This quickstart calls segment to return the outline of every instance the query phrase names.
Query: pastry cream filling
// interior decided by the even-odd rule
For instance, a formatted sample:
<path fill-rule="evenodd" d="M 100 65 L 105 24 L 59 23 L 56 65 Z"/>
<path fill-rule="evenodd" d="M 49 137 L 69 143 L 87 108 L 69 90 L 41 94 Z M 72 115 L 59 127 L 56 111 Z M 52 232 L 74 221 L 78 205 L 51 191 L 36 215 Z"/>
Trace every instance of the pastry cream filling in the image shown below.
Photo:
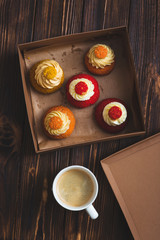
<path fill-rule="evenodd" d="M 60 111 L 53 111 L 49 113 L 48 113 L 45 118 L 44 120 L 44 124 L 47 131 L 52 135 L 59 135 L 63 134 L 68 130 L 70 125 L 70 121 L 67 115 L 68 114 L 65 114 Z M 59 117 L 62 121 L 63 122 L 61 127 L 58 129 L 54 129 L 50 128 L 49 123 L 51 118 L 53 118 L 54 117 Z"/>
<path fill-rule="evenodd" d="M 94 45 L 89 51 L 88 55 L 87 55 L 89 59 L 89 63 L 94 67 L 99 68 L 103 68 L 107 65 L 111 65 L 114 61 L 115 56 L 113 50 L 108 46 L 101 44 L 96 44 L 98 45 Z M 95 54 L 95 50 L 98 46 L 102 46 L 107 49 L 107 56 L 105 58 L 101 58 L 101 59 L 96 57 Z"/>
<path fill-rule="evenodd" d="M 89 100 L 94 94 L 94 87 L 93 83 L 89 80 L 84 78 L 82 78 L 74 80 L 70 83 L 69 88 L 69 92 L 72 97 L 76 100 L 81 101 Z M 75 90 L 76 83 L 77 85 L 80 82 L 85 82 L 87 84 L 88 88 L 87 92 L 83 95 L 77 94 Z"/>
<path fill-rule="evenodd" d="M 44 61 L 38 65 L 35 71 L 35 78 L 37 82 L 38 85 L 43 88 L 47 89 L 51 89 L 60 84 L 62 76 L 63 76 L 63 71 L 60 66 L 56 61 L 52 60 L 46 60 Z"/>
<path fill-rule="evenodd" d="M 117 102 L 112 102 L 108 104 L 104 107 L 102 115 L 104 120 L 109 126 L 113 126 L 120 125 L 124 122 L 125 122 L 125 121 L 127 117 L 127 111 L 125 107 L 121 103 Z M 122 112 L 122 113 L 121 117 L 115 120 L 114 120 L 110 118 L 108 112 L 109 114 L 109 110 L 114 106 L 116 106 L 120 108 Z"/>

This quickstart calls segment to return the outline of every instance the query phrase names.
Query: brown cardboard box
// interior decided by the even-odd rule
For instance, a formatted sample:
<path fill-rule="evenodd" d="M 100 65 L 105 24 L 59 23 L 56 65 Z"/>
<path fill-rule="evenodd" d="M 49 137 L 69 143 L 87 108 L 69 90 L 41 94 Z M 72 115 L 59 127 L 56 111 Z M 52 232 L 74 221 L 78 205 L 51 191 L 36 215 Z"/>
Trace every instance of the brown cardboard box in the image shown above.
<path fill-rule="evenodd" d="M 126 27 L 120 27 L 111 29 L 95 31 L 64 36 L 28 43 L 18 45 L 18 50 L 24 93 L 29 121 L 35 149 L 37 153 L 60 148 L 101 141 L 125 137 L 129 137 L 139 135 L 145 132 L 144 128 L 143 117 L 141 106 L 139 93 L 134 65 L 130 47 L 128 35 Z M 105 98 L 116 97 L 125 101 L 128 107 L 129 113 L 129 122 L 125 129 L 121 132 L 116 134 L 110 134 L 103 131 L 96 123 L 94 117 L 94 109 L 97 103 L 85 109 L 77 109 L 68 103 L 65 96 L 65 82 L 72 76 L 79 73 L 86 73 L 91 74 L 87 70 L 84 64 L 84 57 L 89 48 L 96 43 L 102 43 L 110 45 L 114 50 L 116 58 L 116 62 L 114 70 L 107 76 L 94 76 L 98 81 L 100 88 L 100 97 L 98 102 Z M 54 59 L 60 63 L 64 71 L 65 81 L 61 89 L 54 93 L 46 95 L 41 94 L 37 92 L 30 86 L 29 77 L 29 70 L 38 61 L 49 58 L 49 59 Z M 74 131 L 70 137 L 62 140 L 49 140 L 44 134 L 42 128 L 42 117 L 49 108 L 55 105 L 61 105 L 59 104 L 69 107 L 74 113 L 76 120 L 76 126 Z"/>
<path fill-rule="evenodd" d="M 102 166 L 105 173 L 127 221 L 135 240 L 156 240 L 160 239 L 160 133 L 133 145 L 110 156 L 101 161 Z"/>

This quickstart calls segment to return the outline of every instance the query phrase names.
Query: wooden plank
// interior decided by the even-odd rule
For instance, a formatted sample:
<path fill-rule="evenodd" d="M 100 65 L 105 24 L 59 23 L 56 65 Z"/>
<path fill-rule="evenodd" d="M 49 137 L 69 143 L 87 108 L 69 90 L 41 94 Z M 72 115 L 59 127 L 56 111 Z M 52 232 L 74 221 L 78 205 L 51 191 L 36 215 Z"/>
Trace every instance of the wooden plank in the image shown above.
<path fill-rule="evenodd" d="M 75 33 L 80 32 L 81 28 L 81 23 L 83 7 L 83 0 L 77 1 L 72 0 L 54 1 L 48 0 L 46 1 L 38 1 L 36 6 L 35 25 L 34 31 L 34 35 L 33 39 L 35 40 L 47 38 L 67 34 Z"/>
<path fill-rule="evenodd" d="M 129 11 L 130 1 L 126 0 L 121 1 L 115 0 L 114 1 L 108 0 L 97 1 L 95 0 L 87 0 L 85 2 L 83 18 L 83 22 L 82 31 L 96 30 L 104 28 L 114 27 L 124 25 L 128 26 Z"/>
<path fill-rule="evenodd" d="M 134 57 L 135 64 L 137 71 L 137 76 L 139 83 L 142 103 L 145 121 L 146 126 L 147 136 L 157 132 L 160 128 L 160 92 L 159 58 L 160 46 L 159 40 L 160 34 L 160 23 L 159 19 L 160 15 L 160 1 L 148 0 L 146 1 L 132 1 L 130 12 L 129 34 Z"/>
<path fill-rule="evenodd" d="M 23 135 L 23 130 L 24 118 L 26 114 L 21 81 L 17 51 L 17 43 L 28 41 L 30 41 L 32 36 L 32 23 L 34 16 L 34 11 L 35 1 L 22 1 L 14 0 L 9 1 L 5 0 L 0 2 L 0 27 L 1 31 L 0 38 L 0 57 L 1 61 L 0 68 L 0 104 L 1 108 L 0 117 L 0 193 L 0 239 L 12 239 L 15 230 L 14 223 L 16 216 L 16 204 L 18 201 L 19 183 L 20 155 L 21 144 Z M 33 12 L 29 10 L 33 8 Z"/>
<path fill-rule="evenodd" d="M 66 211 L 56 203 L 53 197 L 52 191 L 51 191 L 53 179 L 60 170 L 70 164 L 70 159 L 72 150 L 66 149 L 47 154 L 43 154 L 38 157 L 34 154 L 34 150 L 29 142 L 31 141 L 29 137 L 28 129 L 26 129 L 24 134 L 23 153 L 21 161 L 22 161 L 20 189 L 19 210 L 17 213 L 17 226 L 19 231 L 16 235 L 16 239 L 41 239 L 42 237 L 46 239 L 64 239 L 65 231 L 65 227 L 60 230 L 60 225 L 65 224 L 66 215 Z M 33 36 L 33 40 L 57 36 L 58 35 L 81 31 L 78 26 L 81 25 L 81 21 L 83 6 L 83 1 L 67 1 L 37 1 Z M 30 153 L 28 157 L 27 151 Z M 76 13 L 78 8 L 78 14 Z"/>
<path fill-rule="evenodd" d="M 90 145 L 90 149 L 85 149 L 85 159 L 83 156 L 83 151 L 74 151 L 79 154 L 76 162 L 82 163 L 92 171 L 96 176 L 98 180 L 99 184 L 99 194 L 97 199 L 94 205 L 100 214 L 98 219 L 94 221 L 89 218 L 85 213 L 79 213 L 78 217 L 79 221 L 77 223 L 77 216 L 72 213 L 68 214 L 66 220 L 66 225 L 69 220 L 69 225 L 73 226 L 73 230 L 71 232 L 72 239 L 117 239 L 113 238 L 114 234 L 114 227 L 119 223 L 119 239 L 125 239 L 129 236 L 131 237 L 127 239 L 129 239 L 133 239 L 130 233 L 130 231 L 126 223 L 121 223 L 117 217 L 115 220 L 115 215 L 119 216 L 121 213 L 120 207 L 115 209 L 116 200 L 108 182 L 101 168 L 100 163 L 101 159 L 118 150 L 119 146 L 119 140 L 116 141 L 106 142 L 98 144 L 94 144 Z M 98 30 L 99 29 L 128 24 L 129 10 L 130 1 L 104 1 L 92 0 L 90 1 L 85 1 L 84 8 L 83 16 L 82 31 Z M 66 227 L 66 231 L 65 235 L 66 239 L 70 239 L 68 236 L 69 233 Z M 76 158 L 71 158 L 71 164 L 74 164 Z M 121 13 L 123 10 L 123 16 Z M 120 227 L 125 226 L 122 228 Z"/>
<path fill-rule="evenodd" d="M 160 42 L 159 44 L 160 33 L 159 28 L 160 30 L 160 1 L 149 0 L 147 1 L 131 1 L 130 12 L 129 30 L 129 34 L 137 75 L 138 82 L 140 90 L 140 94 L 141 98 L 145 124 L 146 128 L 146 135 L 142 137 L 138 137 L 131 139 L 122 139 L 120 142 L 120 149 L 121 149 L 141 140 L 146 137 L 158 132 L 160 129 L 160 91 L 160 77 L 158 69 L 159 69 L 159 62 Z"/>
<path fill-rule="evenodd" d="M 129 33 L 132 51 L 133 53 L 137 76 L 138 81 L 140 89 L 140 93 L 145 122 L 146 128 L 146 135 L 142 137 L 138 137 L 131 139 L 122 139 L 120 142 L 120 149 L 121 149 L 141 140 L 145 137 L 157 132 L 160 128 L 160 84 L 160 76 L 158 71 L 159 67 L 159 56 L 158 52 L 160 52 L 159 36 L 160 20 L 159 22 L 160 10 L 160 1 L 149 0 L 135 1 L 132 0 L 130 7 L 130 15 L 128 29 L 129 27 Z M 115 239 L 116 239 L 118 231 L 115 231 Z"/>

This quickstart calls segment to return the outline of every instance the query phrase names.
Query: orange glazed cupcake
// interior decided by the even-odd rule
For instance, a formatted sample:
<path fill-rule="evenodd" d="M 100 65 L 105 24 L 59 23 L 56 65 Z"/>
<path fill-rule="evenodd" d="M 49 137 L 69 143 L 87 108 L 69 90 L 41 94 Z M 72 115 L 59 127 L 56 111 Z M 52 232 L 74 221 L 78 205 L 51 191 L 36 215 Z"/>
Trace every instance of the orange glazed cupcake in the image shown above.
<path fill-rule="evenodd" d="M 85 56 L 85 64 L 89 71 L 94 74 L 99 75 L 106 75 L 110 73 L 114 67 L 115 63 L 115 56 L 113 51 L 109 46 L 102 44 L 97 44 L 92 47 L 91 47 L 89 51 Z"/>
<path fill-rule="evenodd" d="M 30 73 L 30 81 L 32 85 L 38 92 L 43 93 L 45 94 L 54 92 L 59 89 L 62 85 L 64 81 L 64 74 L 62 69 L 59 64 L 59 63 L 54 60 L 50 60 L 46 59 L 48 60 L 44 60 L 37 63 L 31 68 Z"/>
<path fill-rule="evenodd" d="M 45 132 L 47 136 L 53 139 L 62 139 L 67 137 L 70 136 L 74 129 L 75 125 L 75 118 L 72 112 L 69 108 L 62 106 L 56 106 L 51 108 L 46 112 L 46 113 L 43 119 L 43 127 Z"/>

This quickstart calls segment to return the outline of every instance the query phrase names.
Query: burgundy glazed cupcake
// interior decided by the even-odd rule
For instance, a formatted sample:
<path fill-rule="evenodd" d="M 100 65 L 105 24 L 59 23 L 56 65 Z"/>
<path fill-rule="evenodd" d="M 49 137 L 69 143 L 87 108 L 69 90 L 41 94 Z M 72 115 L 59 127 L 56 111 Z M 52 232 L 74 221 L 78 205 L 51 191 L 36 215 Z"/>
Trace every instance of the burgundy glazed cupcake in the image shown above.
<path fill-rule="evenodd" d="M 74 106 L 80 108 L 84 108 L 89 106 L 93 104 L 98 100 L 99 96 L 99 88 L 98 83 L 95 78 L 87 74 L 78 74 L 69 79 L 66 86 L 66 93 L 68 101 Z"/>
<path fill-rule="evenodd" d="M 115 98 L 109 98 L 104 100 L 99 103 L 95 110 L 95 116 L 96 120 L 100 127 L 107 131 L 107 132 L 114 133 L 118 132 L 124 129 L 128 120 L 127 108 L 125 104 L 122 100 Z"/>

